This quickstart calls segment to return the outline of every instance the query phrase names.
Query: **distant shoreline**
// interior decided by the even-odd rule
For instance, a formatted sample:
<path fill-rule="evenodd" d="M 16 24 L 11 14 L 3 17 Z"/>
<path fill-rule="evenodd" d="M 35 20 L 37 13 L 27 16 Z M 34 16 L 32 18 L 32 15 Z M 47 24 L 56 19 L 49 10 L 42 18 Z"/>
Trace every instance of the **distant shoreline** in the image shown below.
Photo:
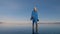
<path fill-rule="evenodd" d="M 60 23 L 37 23 L 40 24 L 60 24 Z"/>
<path fill-rule="evenodd" d="M 18 25 L 29 24 L 33 24 L 31 23 L 6 23 L 0 22 L 0 24 L 9 24 L 13 25 L 14 24 Z M 40 23 L 40 22 L 37 24 L 60 24 L 60 22 L 56 22 L 50 23 L 51 22 L 47 23 Z"/>
<path fill-rule="evenodd" d="M 53 23 L 37 23 L 40 24 L 60 24 L 60 22 L 55 22 Z"/>

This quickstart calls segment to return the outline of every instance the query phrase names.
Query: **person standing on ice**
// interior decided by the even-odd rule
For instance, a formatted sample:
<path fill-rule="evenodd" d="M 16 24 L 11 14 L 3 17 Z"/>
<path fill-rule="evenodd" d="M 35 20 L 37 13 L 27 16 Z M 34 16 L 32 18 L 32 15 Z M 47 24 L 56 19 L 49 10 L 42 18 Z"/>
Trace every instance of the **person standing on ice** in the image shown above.
<path fill-rule="evenodd" d="M 33 23 L 32 24 L 32 28 L 34 32 L 34 22 L 36 26 L 36 33 L 38 30 L 38 26 L 37 22 L 39 21 L 38 16 L 37 8 L 35 6 L 34 8 L 31 15 L 31 19 Z"/>

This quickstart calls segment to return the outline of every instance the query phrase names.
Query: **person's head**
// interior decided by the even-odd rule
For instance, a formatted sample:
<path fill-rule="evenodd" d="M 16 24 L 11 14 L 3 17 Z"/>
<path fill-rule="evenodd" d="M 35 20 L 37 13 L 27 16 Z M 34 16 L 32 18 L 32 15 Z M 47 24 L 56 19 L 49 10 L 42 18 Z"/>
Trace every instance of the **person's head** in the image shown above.
<path fill-rule="evenodd" d="M 35 7 L 34 6 L 34 11 L 37 12 L 37 8 Z"/>

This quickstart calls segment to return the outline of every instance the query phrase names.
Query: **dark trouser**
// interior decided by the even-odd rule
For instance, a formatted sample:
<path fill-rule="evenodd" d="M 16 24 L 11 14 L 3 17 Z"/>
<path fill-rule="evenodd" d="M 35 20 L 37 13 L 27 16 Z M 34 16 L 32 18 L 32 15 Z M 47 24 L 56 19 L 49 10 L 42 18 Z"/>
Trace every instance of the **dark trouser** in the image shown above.
<path fill-rule="evenodd" d="M 32 27 L 32 33 L 34 34 L 34 22 L 33 20 Z M 35 23 L 36 27 L 35 30 L 36 28 L 36 33 L 38 33 L 38 26 L 37 22 Z"/>

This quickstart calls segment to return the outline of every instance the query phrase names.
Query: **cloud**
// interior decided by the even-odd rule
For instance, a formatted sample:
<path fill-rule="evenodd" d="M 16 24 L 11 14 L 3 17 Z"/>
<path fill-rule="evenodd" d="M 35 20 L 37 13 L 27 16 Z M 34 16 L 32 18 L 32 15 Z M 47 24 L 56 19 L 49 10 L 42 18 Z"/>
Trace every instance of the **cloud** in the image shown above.
<path fill-rule="evenodd" d="M 29 23 L 29 21 L 25 20 L 21 19 L 23 18 L 19 18 L 8 16 L 4 15 L 0 15 L 0 22 L 9 23 Z"/>

